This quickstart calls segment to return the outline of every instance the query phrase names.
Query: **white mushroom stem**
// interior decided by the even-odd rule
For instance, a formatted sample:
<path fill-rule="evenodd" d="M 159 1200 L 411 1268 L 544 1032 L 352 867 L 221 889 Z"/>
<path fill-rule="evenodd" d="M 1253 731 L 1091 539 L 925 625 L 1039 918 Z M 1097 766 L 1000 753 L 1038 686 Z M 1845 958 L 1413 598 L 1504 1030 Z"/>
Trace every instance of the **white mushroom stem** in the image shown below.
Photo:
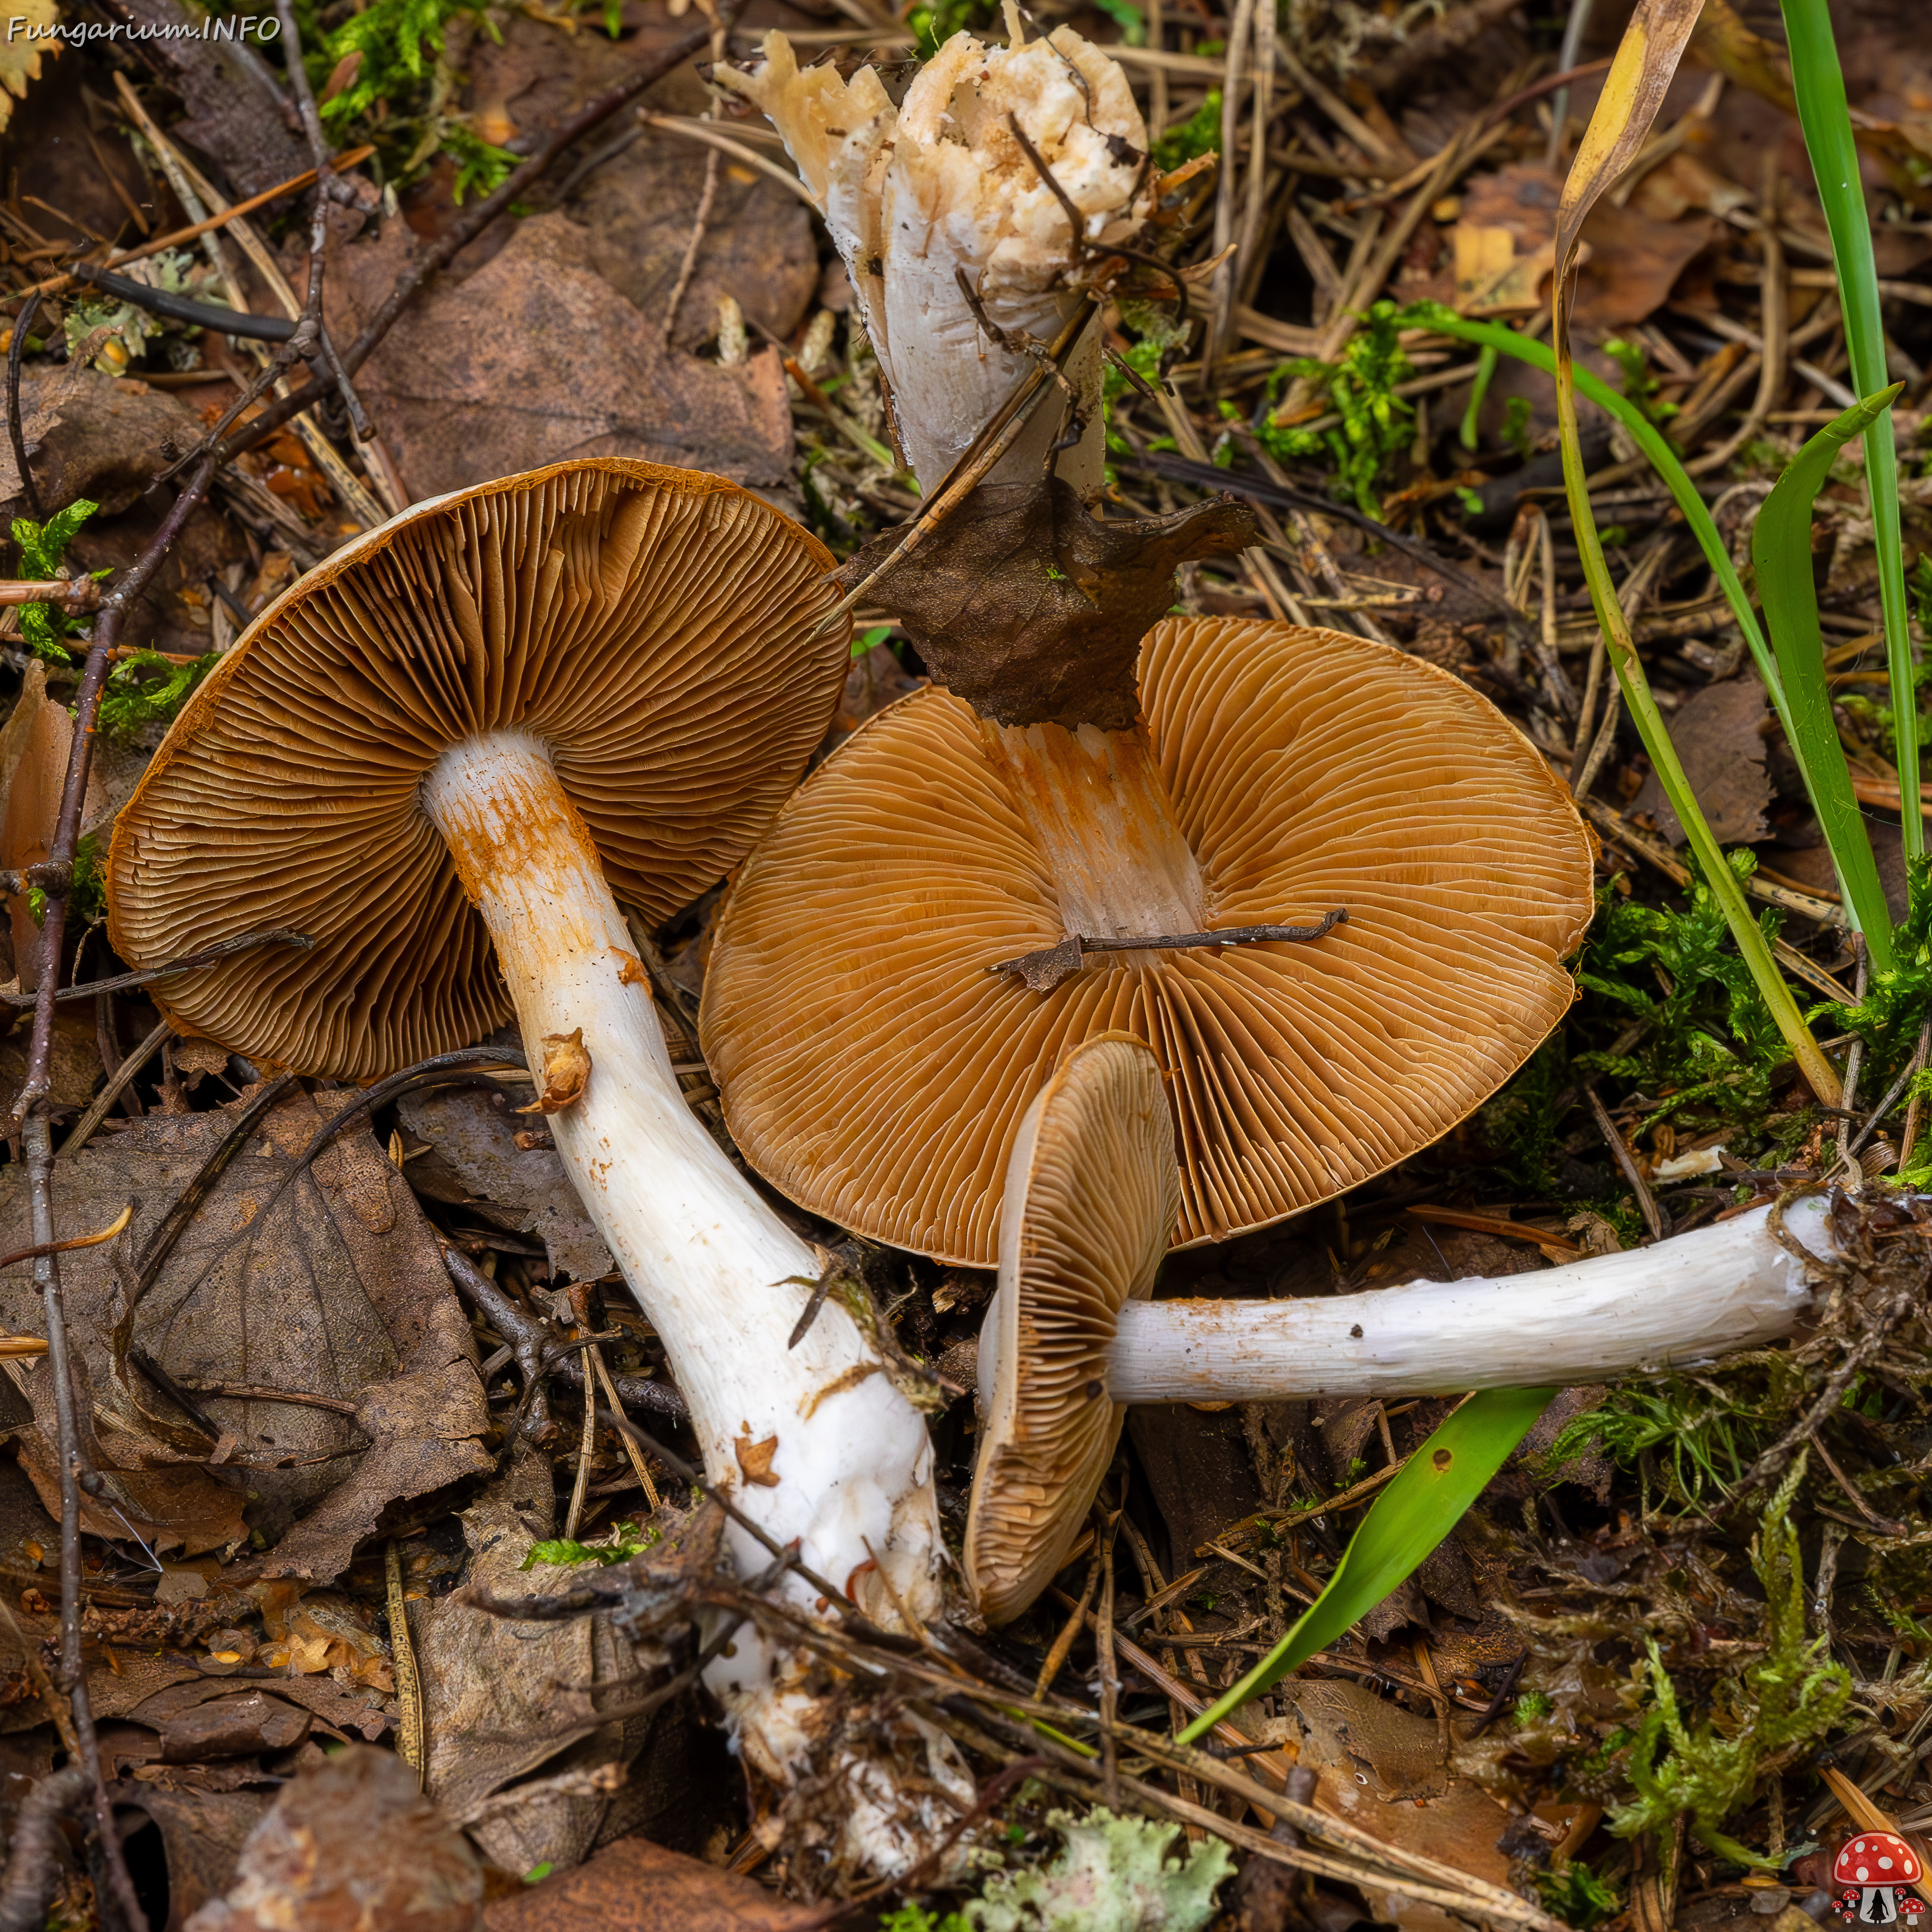
<path fill-rule="evenodd" d="M 1510 1276 L 1428 1282 L 1328 1298 L 1256 1300 L 1129 1302 L 1120 1309 L 1108 1361 L 1108 1396 L 1119 1403 L 1280 1400 L 1321 1395 L 1395 1396 L 1499 1388 L 1574 1386 L 1648 1370 L 1686 1366 L 1784 1336 L 1810 1304 L 1803 1265 L 1768 1230 L 1768 1208 L 1647 1247 Z M 1808 1199 L 1786 1213 L 1786 1231 L 1821 1258 L 1833 1252 L 1822 1206 Z"/>
<path fill-rule="evenodd" d="M 580 1092 L 548 1116 L 554 1143 L 598 1228 L 662 1340 L 690 1412 L 708 1478 L 781 1545 L 797 1542 L 802 1561 L 883 1624 L 937 1614 L 941 1561 L 928 1434 L 920 1414 L 896 1388 L 844 1308 L 829 1300 L 796 1348 L 786 1345 L 822 1265 L 812 1248 L 778 1220 L 694 1118 L 680 1091 L 650 993 L 591 839 L 539 740 L 499 731 L 452 746 L 423 780 L 422 798 L 490 932 L 541 1091 L 546 1059 L 570 1072 L 556 1047 L 579 1030 L 590 1068 Z M 797 1660 L 770 1654 L 748 1625 L 710 1672 L 743 1749 L 766 1776 L 782 1784 L 810 1740 L 815 1703 L 796 1687 Z M 884 1786 L 853 1790 L 848 1820 L 869 1862 L 890 1867 L 899 1861 Z M 770 1553 L 735 1524 L 727 1533 L 740 1575 L 766 1569 Z M 782 1587 L 809 1609 L 824 1610 L 816 1592 L 793 1574 Z"/>

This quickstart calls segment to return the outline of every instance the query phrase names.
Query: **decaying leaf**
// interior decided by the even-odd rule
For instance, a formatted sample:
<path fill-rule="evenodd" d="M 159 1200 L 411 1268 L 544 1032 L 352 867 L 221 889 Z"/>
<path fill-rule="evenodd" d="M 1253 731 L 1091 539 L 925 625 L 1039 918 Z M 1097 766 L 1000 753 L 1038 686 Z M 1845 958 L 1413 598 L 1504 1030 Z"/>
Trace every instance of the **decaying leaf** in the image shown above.
<path fill-rule="evenodd" d="M 567 1035 L 548 1035 L 544 1037 L 543 1086 L 537 1100 L 518 1111 L 522 1113 L 540 1112 L 546 1116 L 562 1111 L 580 1097 L 590 1077 L 592 1065 L 590 1055 L 584 1046 L 581 1027 Z"/>
<path fill-rule="evenodd" d="M 394 1754 L 356 1745 L 300 1772 L 244 1844 L 235 1882 L 225 1898 L 202 1908 L 189 1922 L 189 1932 L 361 1932 L 380 1926 L 386 1932 L 472 1932 L 483 1893 L 482 1872 L 475 1852 L 432 1802 L 417 1792 L 413 1772 Z"/>
<path fill-rule="evenodd" d="M 466 1208 L 467 1214 L 511 1230 L 533 1234 L 544 1244 L 551 1272 L 590 1282 L 614 1274 L 616 1266 L 554 1148 L 518 1146 L 508 1096 L 500 1090 L 465 1086 L 405 1095 L 398 1108 L 404 1125 L 431 1150 L 410 1158 L 406 1171 L 412 1186 L 429 1198 Z"/>
<path fill-rule="evenodd" d="M 468 1817 L 502 1789 L 536 1773 L 629 1762 L 650 1732 L 650 1720 L 610 1723 L 601 1714 L 596 1687 L 636 1670 L 630 1646 L 615 1634 L 608 1612 L 542 1623 L 506 1619 L 480 1608 L 465 1594 L 422 1604 L 412 1621 L 428 1740 L 427 1788 L 452 1816 Z M 554 1492 L 547 1463 L 520 1452 L 506 1474 L 491 1484 L 460 1517 L 472 1553 L 470 1588 L 482 1594 L 515 1597 L 568 1594 L 580 1578 L 567 1565 L 520 1570 L 533 1544 L 554 1534 Z M 594 1844 L 612 1802 L 607 1795 L 548 1792 L 480 1818 L 472 1832 L 497 1864 L 523 1872 L 546 1862 L 562 1870 L 578 1863 Z"/>
<path fill-rule="evenodd" d="M 1764 731 L 1770 719 L 1763 686 L 1754 676 L 1716 682 L 1694 693 L 1667 721 L 1669 733 L 1715 837 L 1724 844 L 1756 843 L 1769 836 L 1768 812 L 1772 795 Z M 1653 772 L 1630 805 L 1631 812 L 1653 812 L 1659 833 L 1677 845 L 1686 836 Z"/>
<path fill-rule="evenodd" d="M 1134 671 L 1142 638 L 1173 603 L 1173 572 L 1183 561 L 1238 554 L 1258 540 L 1252 511 L 1228 497 L 1156 518 L 1094 520 L 1071 487 L 1057 478 L 1051 482 L 982 488 L 906 561 L 868 592 L 868 599 L 901 617 L 934 678 L 985 716 L 1009 725 L 1048 722 L 1124 730 L 1138 716 Z M 868 542 L 842 573 L 853 584 L 863 580 L 892 555 L 901 538 L 891 531 Z"/>
<path fill-rule="evenodd" d="M 406 482 L 422 497 L 578 456 L 620 455 L 711 472 L 752 486 L 790 484 L 792 433 L 779 358 L 766 350 L 732 368 L 664 348 L 658 331 L 589 265 L 586 237 L 561 213 L 524 220 L 500 254 L 465 281 L 440 277 L 409 308 L 356 380 Z M 347 340 L 389 290 L 410 236 L 405 224 L 391 223 L 381 244 L 344 250 L 341 278 L 332 269 L 328 284 L 331 328 Z"/>
<path fill-rule="evenodd" d="M 142 1814 L 159 1833 L 166 1861 L 171 1915 L 177 1923 L 222 1895 L 233 1880 L 238 1858 L 248 1835 L 264 1818 L 274 1802 L 272 1793 L 256 1791 L 224 1792 L 167 1790 L 145 1785 L 116 1790 L 116 1814 L 128 1837 L 142 1828 Z"/>
<path fill-rule="evenodd" d="M 21 0 L 18 8 L 9 9 L 8 32 L 0 37 L 0 130 L 4 130 L 11 116 L 14 98 L 26 98 L 28 85 L 40 74 L 43 56 L 60 52 L 63 44 L 53 32 L 59 16 L 55 0 Z"/>
<path fill-rule="evenodd" d="M 126 1302 L 155 1228 L 231 1126 L 238 1106 L 179 1117 L 153 1114 L 74 1160 L 58 1197 L 60 1230 L 101 1227 L 132 1202 L 134 1226 L 114 1242 L 62 1258 L 87 1453 L 106 1484 L 84 1513 L 92 1532 L 124 1540 L 133 1529 L 190 1552 L 242 1541 L 255 1527 L 275 1544 L 262 1570 L 322 1580 L 338 1573 L 392 1503 L 434 1492 L 488 1466 L 478 1438 L 488 1428 L 470 1332 L 416 1200 L 362 1122 L 339 1134 L 298 1177 L 294 1162 L 344 1094 L 292 1095 L 266 1117 L 223 1173 L 136 1308 Z M 22 1434 L 22 1458 L 46 1498 L 54 1496 L 50 1378 L 39 1367 L 22 1380 L 40 1426 Z M 16 1332 L 37 1333 L 41 1314 L 27 1264 L 0 1274 L 0 1322 Z M 0 1228 L 10 1249 L 28 1244 L 20 1168 L 0 1174 Z M 320 1406 L 214 1394 L 197 1383 L 285 1391 L 320 1399 Z"/>
<path fill-rule="evenodd" d="M 818 1910 L 787 1904 L 758 1883 L 637 1836 L 616 1840 L 576 1870 L 548 1879 L 521 1895 L 494 1902 L 484 1912 L 485 1932 L 787 1932 L 821 1922 Z"/>
<path fill-rule="evenodd" d="M 1440 1861 L 1476 1878 L 1507 1885 L 1509 1859 L 1495 1846 L 1509 1815 L 1472 1778 L 1461 1753 L 1454 1765 L 1445 1767 L 1437 1724 L 1378 1697 L 1365 1686 L 1342 1680 L 1288 1678 L 1276 1688 L 1286 1714 L 1251 1726 L 1257 1740 L 1298 1750 L 1298 1761 L 1318 1774 L 1314 1804 L 1406 1851 Z M 1438 1907 L 1408 1899 L 1394 1889 L 1369 1894 L 1376 1917 L 1412 1932 L 1452 1932 L 1457 1922 Z M 1478 1759 L 1493 1758 L 1506 1747 L 1492 1736 L 1475 1750 Z"/>

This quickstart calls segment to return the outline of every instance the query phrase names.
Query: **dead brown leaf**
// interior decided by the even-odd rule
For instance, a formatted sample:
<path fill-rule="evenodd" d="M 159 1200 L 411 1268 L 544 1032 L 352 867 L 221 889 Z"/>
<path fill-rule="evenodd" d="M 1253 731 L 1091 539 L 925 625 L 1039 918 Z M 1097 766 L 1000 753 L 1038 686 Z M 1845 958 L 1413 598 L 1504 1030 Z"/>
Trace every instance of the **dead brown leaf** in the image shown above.
<path fill-rule="evenodd" d="M 1716 838 L 1725 844 L 1754 843 L 1767 837 L 1772 791 L 1763 729 L 1768 715 L 1764 688 L 1754 676 L 1721 680 L 1698 692 L 1666 718 L 1670 736 Z M 1676 845 L 1684 842 L 1685 834 L 1653 772 L 1631 804 L 1633 813 L 1652 812 L 1660 834 Z"/>
<path fill-rule="evenodd" d="M 485 1932 L 781 1932 L 820 1922 L 814 1910 L 787 1904 L 752 1880 L 633 1836 L 613 1843 L 578 1870 L 548 1879 L 519 1896 L 494 1901 L 484 1912 Z"/>
<path fill-rule="evenodd" d="M 809 212 L 801 200 L 762 174 L 721 156 L 713 202 L 695 272 L 680 304 L 674 344 L 685 351 L 696 349 L 716 335 L 720 296 L 733 296 L 749 322 L 788 339 L 800 325 L 818 285 L 820 271 Z M 706 176 L 707 150 L 682 137 L 647 129 L 627 150 L 590 175 L 565 204 L 570 217 L 586 230 L 589 264 L 661 332 L 664 308 L 682 265 Z"/>
<path fill-rule="evenodd" d="M 1365 1687 L 1343 1681 L 1290 1678 L 1278 1688 L 1286 1714 L 1252 1726 L 1258 1742 L 1297 1748 L 1299 1762 L 1317 1774 L 1314 1805 L 1408 1852 L 1441 1861 L 1472 1876 L 1501 1885 L 1509 1882 L 1509 1860 L 1495 1845 L 1510 1818 L 1462 1769 L 1444 1766 L 1438 1724 L 1380 1699 Z M 1365 1887 L 1375 1916 L 1409 1932 L 1454 1932 L 1457 1922 L 1438 1907 L 1405 1898 L 1397 1890 Z"/>
<path fill-rule="evenodd" d="M 586 236 L 562 213 L 524 220 L 500 253 L 466 280 L 439 279 L 410 307 L 356 380 L 406 481 L 418 498 L 573 458 L 616 454 L 712 472 L 754 487 L 786 484 L 791 477 L 792 430 L 782 368 L 770 350 L 730 368 L 666 349 L 645 316 L 594 270 Z M 344 248 L 329 279 L 331 328 L 348 340 L 391 286 L 414 238 L 394 222 L 380 244 Z"/>
<path fill-rule="evenodd" d="M 469 1208 L 476 1217 L 506 1228 L 534 1235 L 544 1244 L 551 1270 L 578 1280 L 596 1280 L 614 1272 L 616 1266 L 554 1148 L 518 1147 L 508 1096 L 499 1091 L 462 1086 L 404 1096 L 398 1108 L 404 1125 L 432 1150 L 410 1158 L 406 1172 L 413 1187 L 431 1199 Z"/>
<path fill-rule="evenodd" d="M 209 1792 L 160 1790 L 148 1784 L 122 1784 L 111 1788 L 117 1816 L 130 1838 L 143 1828 L 142 1815 L 160 1838 L 166 1864 L 171 1923 L 177 1924 L 226 1891 L 234 1876 L 236 1863 L 246 1838 L 266 1815 L 274 1799 L 263 1792 Z"/>
<path fill-rule="evenodd" d="M 739 1467 L 746 1484 L 754 1486 L 777 1487 L 781 1479 L 772 1473 L 772 1465 L 780 1443 L 776 1436 L 754 1442 L 748 1433 L 734 1440 L 734 1447 Z"/>
<path fill-rule="evenodd" d="M 472 1932 L 482 1894 L 482 1870 L 469 1844 L 430 1800 L 417 1792 L 413 1772 L 392 1753 L 355 1745 L 299 1773 L 242 1846 L 235 1881 L 224 1898 L 202 1907 L 188 1922 L 188 1932 Z"/>
<path fill-rule="evenodd" d="M 1133 668 L 1144 632 L 1173 604 L 1173 572 L 1187 560 L 1235 554 L 1257 540 L 1252 511 L 1226 496 L 1159 518 L 1094 519 L 1072 488 L 1057 478 L 1051 482 L 981 488 L 907 560 L 867 592 L 868 600 L 899 616 L 937 681 L 1000 724 L 1091 722 L 1103 729 L 1125 729 L 1138 714 Z M 889 560 L 902 538 L 890 531 L 868 542 L 841 574 L 855 586 Z"/>
<path fill-rule="evenodd" d="M 99 1227 L 131 1202 L 136 1219 L 118 1241 L 64 1257 L 63 1273 L 88 1453 L 107 1486 L 84 1510 L 92 1532 L 124 1540 L 134 1528 L 190 1554 L 244 1540 L 250 1526 L 276 1541 L 262 1570 L 322 1580 L 339 1573 L 392 1503 L 436 1491 L 488 1466 L 478 1439 L 488 1428 L 469 1328 L 448 1283 L 434 1236 L 408 1189 L 361 1122 L 337 1137 L 271 1208 L 269 1202 L 328 1110 L 350 1096 L 295 1094 L 270 1114 L 219 1178 L 129 1324 L 124 1291 L 158 1223 L 230 1127 L 234 1108 L 176 1117 L 151 1114 L 64 1166 L 56 1194 L 61 1229 Z M 191 1393 L 183 1409 L 138 1366 L 143 1354 L 178 1384 L 208 1382 L 288 1390 L 356 1405 L 352 1418 L 326 1407 Z M 38 1368 L 22 1381 L 40 1425 L 22 1435 L 22 1458 L 45 1498 L 53 1496 L 50 1377 Z M 36 1332 L 40 1311 L 27 1265 L 0 1275 L 0 1321 L 18 1332 Z M 24 1190 L 14 1167 L 0 1176 L 0 1239 L 26 1246 Z"/>
<path fill-rule="evenodd" d="M 1641 322 L 1665 303 L 1685 268 L 1709 244 L 1718 231 L 1715 222 L 1685 211 L 1723 202 L 1722 183 L 1686 155 L 1680 175 L 1659 169 L 1655 203 L 1619 208 L 1605 200 L 1594 207 L 1582 226 L 1583 254 L 1574 312 L 1577 328 L 1592 334 Z M 1521 313 L 1542 306 L 1553 266 L 1561 183 L 1538 164 L 1525 161 L 1475 176 L 1467 184 L 1454 238 L 1455 305 L 1477 314 Z M 1673 184 L 1681 190 L 1674 204 L 1665 192 Z"/>
<path fill-rule="evenodd" d="M 428 1738 L 427 1789 L 453 1817 L 467 1817 L 502 1789 L 533 1774 L 629 1762 L 650 1730 L 607 1722 L 598 1710 L 594 1688 L 636 1670 L 630 1646 L 615 1636 L 608 1613 L 538 1624 L 496 1617 L 462 1598 L 442 1598 L 416 1605 L 412 1618 Z M 535 1541 L 556 1534 L 554 1490 L 547 1462 L 520 1452 L 508 1469 L 460 1516 L 472 1556 L 470 1586 L 502 1598 L 567 1594 L 580 1580 L 568 1568 L 518 1568 Z M 547 1793 L 480 1819 L 471 1833 L 496 1864 L 522 1872 L 548 1859 L 561 1869 L 576 1864 L 590 1851 L 610 1804 L 608 1796 Z"/>
<path fill-rule="evenodd" d="M 27 364 L 22 368 L 21 386 L 23 438 L 42 500 L 50 507 L 84 496 L 100 505 L 103 515 L 114 518 L 132 506 L 174 454 L 192 447 L 200 428 L 194 411 L 177 397 L 132 378 L 112 378 L 82 363 Z M 22 489 L 9 442 L 0 438 L 0 504 L 21 497 Z"/>

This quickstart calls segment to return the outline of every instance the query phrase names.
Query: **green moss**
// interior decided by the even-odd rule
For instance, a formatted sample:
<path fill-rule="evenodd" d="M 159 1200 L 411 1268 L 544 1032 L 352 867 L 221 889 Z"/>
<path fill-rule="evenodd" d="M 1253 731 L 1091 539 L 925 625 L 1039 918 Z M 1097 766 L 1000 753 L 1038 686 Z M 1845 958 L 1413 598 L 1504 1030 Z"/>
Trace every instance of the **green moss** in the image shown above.
<path fill-rule="evenodd" d="M 1291 380 L 1304 379 L 1325 393 L 1340 422 L 1335 428 L 1322 431 L 1266 424 L 1260 433 L 1264 446 L 1278 458 L 1304 459 L 1327 453 L 1336 467 L 1331 488 L 1337 496 L 1352 500 L 1370 517 L 1381 516 L 1375 485 L 1386 463 L 1410 446 L 1414 438 L 1414 407 L 1394 390 L 1414 371 L 1399 341 L 1400 324 L 1396 304 L 1384 300 L 1373 304 L 1335 364 L 1299 358 L 1281 364 L 1269 378 L 1270 400 Z"/>
<path fill-rule="evenodd" d="M 535 1542 L 518 1568 L 526 1571 L 539 1565 L 572 1565 L 590 1563 L 606 1566 L 624 1562 L 660 1542 L 662 1532 L 655 1526 L 640 1526 L 634 1521 L 623 1521 L 614 1525 L 604 1539 L 591 1544 L 562 1538 Z"/>
<path fill-rule="evenodd" d="M 1754 1568 L 1765 1593 L 1761 1655 L 1735 1678 L 1719 1681 L 1693 1724 L 1685 1721 L 1673 1682 L 1654 1640 L 1646 1640 L 1652 1700 L 1631 1743 L 1627 1775 L 1636 1797 L 1612 1814 L 1609 1828 L 1621 1837 L 1663 1830 L 1682 1814 L 1698 1841 L 1719 1856 L 1746 1868 L 1774 1869 L 1778 1861 L 1738 1843 L 1722 1828 L 1730 1816 L 1754 1798 L 1761 1772 L 1769 1760 L 1820 1739 L 1840 1720 L 1852 1696 L 1850 1676 L 1829 1654 L 1828 1636 L 1807 1636 L 1804 1575 L 1790 1508 L 1805 1470 L 1802 1454 L 1764 1512 L 1751 1552 Z"/>
<path fill-rule="evenodd" d="M 1154 165 L 1163 172 L 1171 172 L 1204 154 L 1220 152 L 1222 94 L 1218 88 L 1209 89 L 1201 105 L 1188 119 L 1171 128 L 1152 145 Z"/>

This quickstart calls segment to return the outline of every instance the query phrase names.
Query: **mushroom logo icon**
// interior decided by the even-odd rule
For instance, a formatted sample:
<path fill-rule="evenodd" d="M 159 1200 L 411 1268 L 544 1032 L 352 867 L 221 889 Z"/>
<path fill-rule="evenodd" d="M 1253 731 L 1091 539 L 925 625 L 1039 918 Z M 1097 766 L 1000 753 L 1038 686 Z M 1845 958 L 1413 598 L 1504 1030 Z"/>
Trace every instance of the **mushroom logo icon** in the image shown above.
<path fill-rule="evenodd" d="M 1837 1916 L 1846 1924 L 1886 1924 L 1900 1919 L 1916 1925 L 1926 1910 L 1925 1901 L 1907 1889 L 1923 1875 L 1921 1861 L 1902 1838 L 1887 1832 L 1868 1832 L 1845 1844 L 1832 1868 L 1836 1895 L 1833 1908 Z"/>

